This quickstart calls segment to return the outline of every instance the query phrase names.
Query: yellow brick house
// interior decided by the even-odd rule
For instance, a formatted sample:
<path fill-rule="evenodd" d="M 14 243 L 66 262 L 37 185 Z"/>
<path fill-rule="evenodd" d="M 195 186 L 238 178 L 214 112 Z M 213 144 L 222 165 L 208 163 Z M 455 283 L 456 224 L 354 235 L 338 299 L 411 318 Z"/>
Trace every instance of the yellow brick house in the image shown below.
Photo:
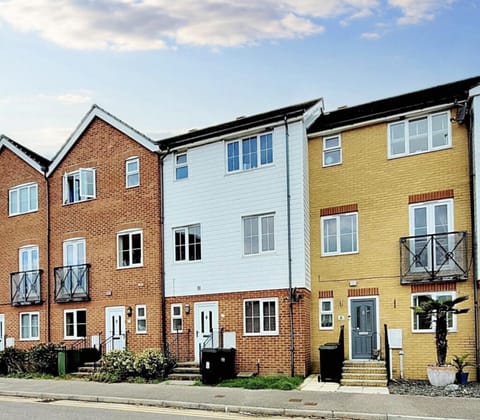
<path fill-rule="evenodd" d="M 448 320 L 448 361 L 456 354 L 470 353 L 472 362 L 477 357 L 476 294 L 473 272 L 472 233 L 472 202 L 469 154 L 469 90 L 480 83 L 477 77 L 352 107 L 346 107 L 321 115 L 309 130 L 310 236 L 312 300 L 311 321 L 312 371 L 319 372 L 319 345 L 337 341 L 343 325 L 345 340 L 345 360 L 387 360 L 392 378 L 426 379 L 426 365 L 436 363 L 435 338 L 432 323 L 424 316 L 415 314 L 411 308 L 428 298 L 440 299 L 468 295 L 470 299 L 461 306 L 471 308 L 467 314 L 451 316 Z M 476 380 L 475 369 L 470 369 L 471 379 Z"/>

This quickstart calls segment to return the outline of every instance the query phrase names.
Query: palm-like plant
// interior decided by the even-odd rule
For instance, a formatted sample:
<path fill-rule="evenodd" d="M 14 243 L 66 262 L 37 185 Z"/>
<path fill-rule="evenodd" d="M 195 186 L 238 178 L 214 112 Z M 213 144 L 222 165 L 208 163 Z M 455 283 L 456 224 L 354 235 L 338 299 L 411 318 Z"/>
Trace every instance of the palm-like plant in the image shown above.
<path fill-rule="evenodd" d="M 437 365 L 441 366 L 445 365 L 448 347 L 447 336 L 448 331 L 447 324 L 447 317 L 449 313 L 456 314 L 462 314 L 468 312 L 469 308 L 460 309 L 455 306 L 467 300 L 469 296 L 463 296 L 455 299 L 441 300 L 435 300 L 431 299 L 421 303 L 420 306 L 413 308 L 416 314 L 424 314 L 430 317 L 431 320 L 435 319 L 435 336 L 437 359 Z"/>

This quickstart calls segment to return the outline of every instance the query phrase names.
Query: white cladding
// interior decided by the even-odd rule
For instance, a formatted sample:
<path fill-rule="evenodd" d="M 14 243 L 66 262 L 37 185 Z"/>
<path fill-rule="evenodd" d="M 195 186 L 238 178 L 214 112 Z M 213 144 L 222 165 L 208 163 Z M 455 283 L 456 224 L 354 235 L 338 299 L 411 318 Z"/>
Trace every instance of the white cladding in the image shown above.
<path fill-rule="evenodd" d="M 180 296 L 289 288 L 288 261 L 287 197 L 286 166 L 286 136 L 284 124 L 273 128 L 273 164 L 251 170 L 235 173 L 226 173 L 226 142 L 218 141 L 187 149 L 188 169 L 188 179 L 175 180 L 174 152 L 167 155 L 164 161 L 164 210 L 165 290 L 166 296 Z M 292 287 L 310 287 L 308 235 L 308 194 L 307 141 L 303 121 L 297 121 L 289 124 L 289 141 L 291 215 Z M 269 253 L 254 255 L 244 255 L 242 216 L 267 214 L 274 214 L 275 250 Z M 201 231 L 201 261 L 174 262 L 174 228 L 200 223 Z"/>
<path fill-rule="evenodd" d="M 470 90 L 470 97 L 472 100 L 473 124 L 471 129 L 472 131 L 472 146 L 474 182 L 473 188 L 474 202 L 474 214 L 476 238 L 475 239 L 478 245 L 480 242 L 480 228 L 479 224 L 480 218 L 480 174 L 479 176 L 480 168 L 480 123 L 478 123 L 480 120 L 480 85 Z M 477 273 L 474 273 L 475 279 L 479 279 L 480 250 L 477 245 L 474 257 L 476 261 Z"/>

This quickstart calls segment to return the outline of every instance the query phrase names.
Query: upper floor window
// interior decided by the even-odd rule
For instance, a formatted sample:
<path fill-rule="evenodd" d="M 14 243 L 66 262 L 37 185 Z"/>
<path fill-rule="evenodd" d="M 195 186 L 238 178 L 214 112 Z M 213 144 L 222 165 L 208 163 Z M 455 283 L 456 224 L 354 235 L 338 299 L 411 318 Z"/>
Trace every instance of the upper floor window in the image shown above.
<path fill-rule="evenodd" d="M 178 180 L 184 179 L 188 178 L 188 168 L 187 153 L 182 153 L 180 154 L 176 154 L 175 157 L 175 179 Z"/>
<path fill-rule="evenodd" d="M 267 165 L 273 163 L 273 142 L 272 133 L 269 133 L 234 141 L 227 143 L 226 151 L 227 153 L 227 172 L 244 171 Z"/>
<path fill-rule="evenodd" d="M 82 201 L 95 198 L 96 194 L 95 177 L 95 168 L 82 168 L 77 171 L 65 174 L 63 178 L 63 202 L 66 204 Z"/>
<path fill-rule="evenodd" d="M 139 186 L 140 184 L 139 162 L 139 158 L 130 158 L 126 160 L 126 186 L 127 188 Z"/>
<path fill-rule="evenodd" d="M 325 216 L 321 218 L 322 234 L 322 255 L 326 256 L 331 255 L 345 254 L 358 252 L 358 236 L 357 225 L 358 213 L 348 213 L 330 216 Z"/>
<path fill-rule="evenodd" d="M 413 318 L 412 323 L 412 328 L 414 332 L 435 332 L 435 324 L 436 320 L 435 315 L 430 316 L 422 313 L 416 313 L 412 309 L 412 314 Z M 421 294 L 416 294 L 412 295 L 412 307 L 420 307 L 422 303 L 432 300 L 440 301 L 441 302 L 455 299 L 455 292 L 431 292 L 433 293 Z M 447 315 L 447 327 L 450 332 L 456 329 L 456 316 L 450 312 Z"/>
<path fill-rule="evenodd" d="M 388 133 L 388 154 L 389 158 L 399 157 L 407 155 L 416 154 L 436 150 L 443 149 L 451 146 L 451 139 L 449 117 L 449 112 L 441 112 L 443 113 L 434 114 L 418 118 L 414 118 L 389 124 Z"/>
<path fill-rule="evenodd" d="M 244 254 L 247 255 L 257 254 L 265 252 L 274 251 L 275 247 L 274 240 L 274 214 L 268 214 L 266 215 L 260 215 L 243 217 L 243 224 Z"/>
<path fill-rule="evenodd" d="M 9 190 L 9 215 L 11 216 L 24 213 L 32 212 L 38 210 L 38 187 L 36 183 L 32 183 L 15 187 Z"/>
<path fill-rule="evenodd" d="M 137 267 L 143 265 L 142 248 L 142 230 L 128 230 L 130 231 L 119 232 L 117 235 L 117 245 L 118 255 L 117 266 L 118 268 Z"/>
<path fill-rule="evenodd" d="M 341 139 L 340 135 L 335 135 L 337 136 L 325 137 L 323 140 L 323 166 L 330 166 L 337 165 L 342 163 L 342 156 Z"/>
<path fill-rule="evenodd" d="M 245 335 L 273 335 L 278 334 L 278 312 L 277 307 L 278 301 L 276 298 L 266 299 L 244 300 L 244 329 Z"/>
<path fill-rule="evenodd" d="M 198 223 L 197 225 L 193 225 L 174 229 L 174 247 L 175 261 L 193 261 L 201 259 L 201 231 L 200 226 Z"/>

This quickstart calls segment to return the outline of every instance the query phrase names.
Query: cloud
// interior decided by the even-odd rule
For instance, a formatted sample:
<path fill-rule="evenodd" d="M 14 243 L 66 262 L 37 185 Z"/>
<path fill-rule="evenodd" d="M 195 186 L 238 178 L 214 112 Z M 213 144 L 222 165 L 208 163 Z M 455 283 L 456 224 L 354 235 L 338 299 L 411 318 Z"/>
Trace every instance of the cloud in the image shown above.
<path fill-rule="evenodd" d="M 417 24 L 425 21 L 429 21 L 433 20 L 437 12 L 441 9 L 449 6 L 458 0 L 389 0 L 390 5 L 401 10 L 402 16 L 398 20 L 398 24 Z"/>
<path fill-rule="evenodd" d="M 252 45 L 263 42 L 307 37 L 324 32 L 327 20 L 337 20 L 344 26 L 353 20 L 371 18 L 387 5 L 401 11 L 400 23 L 412 23 L 430 19 L 439 8 L 456 0 L 242 0 L 184 0 L 180 1 L 164 0 L 98 0 L 94 1 L 72 0 L 35 0 L 0 0 L 0 24 L 4 22 L 18 31 L 35 33 L 52 43 L 68 49 L 89 50 L 136 51 L 149 50 L 175 49 L 182 45 L 208 47 L 214 49 Z"/>
<path fill-rule="evenodd" d="M 382 36 L 378 33 L 376 32 L 364 32 L 366 33 L 362 33 L 361 36 L 362 39 L 371 40 L 375 40 L 380 38 Z"/>

